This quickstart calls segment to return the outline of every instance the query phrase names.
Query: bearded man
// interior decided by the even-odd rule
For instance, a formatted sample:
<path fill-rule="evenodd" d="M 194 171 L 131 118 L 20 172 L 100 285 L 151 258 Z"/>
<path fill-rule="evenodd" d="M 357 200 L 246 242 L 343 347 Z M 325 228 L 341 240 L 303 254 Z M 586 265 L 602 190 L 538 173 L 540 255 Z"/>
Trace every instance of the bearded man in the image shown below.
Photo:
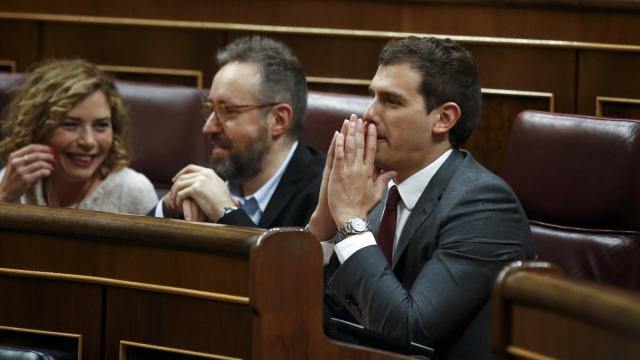
<path fill-rule="evenodd" d="M 155 215 L 159 217 L 183 218 L 194 221 L 206 221 L 232 225 L 268 228 L 283 226 L 305 226 L 316 205 L 325 158 L 322 153 L 303 144 L 299 138 L 303 129 L 307 98 L 307 85 L 301 64 L 285 45 L 268 38 L 255 36 L 237 39 L 217 53 L 217 61 L 220 68 L 214 77 L 207 104 L 211 111 L 202 130 L 210 139 L 211 149 L 210 168 L 193 165 L 186 166 L 174 178 L 173 186 L 156 207 Z"/>

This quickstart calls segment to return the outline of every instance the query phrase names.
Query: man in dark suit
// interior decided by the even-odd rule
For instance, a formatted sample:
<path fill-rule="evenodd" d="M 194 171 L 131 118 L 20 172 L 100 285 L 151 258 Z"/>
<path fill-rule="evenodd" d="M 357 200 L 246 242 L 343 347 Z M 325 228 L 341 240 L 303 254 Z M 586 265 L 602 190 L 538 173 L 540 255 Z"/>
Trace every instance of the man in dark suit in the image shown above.
<path fill-rule="evenodd" d="M 406 342 L 411 341 L 435 348 L 437 359 L 491 359 L 489 336 L 489 300 L 492 283 L 502 267 L 513 261 L 535 258 L 527 217 L 514 193 L 506 183 L 476 162 L 469 152 L 458 149 L 470 135 L 479 116 L 481 93 L 474 61 L 465 49 L 449 39 L 411 38 L 391 41 L 382 51 L 377 72 L 370 85 L 373 101 L 364 115 L 364 121 L 353 116 L 334 137 L 324 172 L 319 202 L 308 227 L 320 239 L 328 239 L 338 232 L 335 242 L 322 245 L 332 256 L 326 268 L 325 315 L 357 322 L 367 328 Z"/>
<path fill-rule="evenodd" d="M 262 37 L 245 37 L 232 42 L 217 54 L 219 69 L 213 80 L 207 103 L 211 111 L 202 131 L 211 139 L 211 168 L 189 165 L 175 176 L 172 188 L 155 209 L 155 215 L 198 221 L 210 221 L 225 224 L 267 228 L 281 226 L 302 226 L 307 223 L 316 203 L 325 159 L 324 155 L 302 143 L 299 137 L 303 129 L 307 97 L 306 80 L 300 63 L 284 44 Z"/>

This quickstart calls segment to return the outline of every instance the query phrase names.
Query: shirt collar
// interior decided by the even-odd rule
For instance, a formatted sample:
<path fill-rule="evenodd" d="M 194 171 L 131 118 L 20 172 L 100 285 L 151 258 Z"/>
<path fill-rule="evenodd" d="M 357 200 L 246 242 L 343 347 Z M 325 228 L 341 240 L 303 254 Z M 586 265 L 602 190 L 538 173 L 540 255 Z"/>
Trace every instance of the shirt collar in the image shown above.
<path fill-rule="evenodd" d="M 257 191 L 251 195 L 244 197 L 241 194 L 239 184 L 232 182 L 228 183 L 228 187 L 232 198 L 241 204 L 253 197 L 256 199 L 261 212 L 264 212 L 277 186 L 294 154 L 298 144 L 297 139 L 292 145 L 286 158 L 273 176 L 261 187 Z"/>
<path fill-rule="evenodd" d="M 449 149 L 434 161 L 424 168 L 410 176 L 401 183 L 397 185 L 400 196 L 405 206 L 408 210 L 412 210 L 423 192 L 435 174 L 451 153 L 453 149 Z M 388 188 L 396 184 L 392 179 L 388 184 Z"/>

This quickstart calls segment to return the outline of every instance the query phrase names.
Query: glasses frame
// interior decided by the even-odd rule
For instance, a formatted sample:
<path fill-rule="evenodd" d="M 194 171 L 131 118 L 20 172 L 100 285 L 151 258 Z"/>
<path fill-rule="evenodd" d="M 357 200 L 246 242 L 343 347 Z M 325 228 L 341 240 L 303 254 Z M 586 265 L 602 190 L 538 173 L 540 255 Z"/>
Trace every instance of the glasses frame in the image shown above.
<path fill-rule="evenodd" d="M 220 123 L 223 124 L 233 118 L 233 117 L 248 111 L 266 108 L 281 104 L 278 102 L 262 104 L 253 104 L 233 105 L 221 104 L 217 105 L 212 101 L 208 100 L 203 102 L 203 109 L 210 113 L 206 114 L 206 118 L 214 114 Z M 223 111 L 216 111 L 221 110 Z"/>

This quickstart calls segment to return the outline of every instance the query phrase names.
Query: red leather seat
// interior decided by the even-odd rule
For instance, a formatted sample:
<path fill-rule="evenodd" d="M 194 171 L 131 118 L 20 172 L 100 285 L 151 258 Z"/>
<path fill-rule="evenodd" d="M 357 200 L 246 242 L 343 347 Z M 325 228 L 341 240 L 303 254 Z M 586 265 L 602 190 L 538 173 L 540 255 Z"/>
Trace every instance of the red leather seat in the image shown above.
<path fill-rule="evenodd" d="M 302 136 L 302 140 L 306 143 L 326 153 L 333 137 L 334 132 L 340 130 L 344 119 L 348 119 L 351 114 L 355 114 L 361 117 L 371 101 L 371 97 L 366 96 L 334 93 L 324 92 L 310 91 L 308 95 L 308 102 L 306 116 L 305 127 Z"/>
<path fill-rule="evenodd" d="M 204 114 L 202 110 L 202 95 L 198 89 L 189 87 L 150 84 L 122 81 L 117 81 L 117 86 L 131 118 L 134 130 L 134 152 L 132 160 L 132 167 L 146 175 L 153 183 L 160 196 L 169 190 L 172 184 L 171 180 L 178 171 L 188 164 L 206 164 L 209 156 L 207 148 L 207 142 L 201 131 L 204 121 Z"/>
<path fill-rule="evenodd" d="M 525 111 L 518 115 L 512 126 L 507 155 L 502 175 L 515 191 L 528 215 L 539 258 L 558 264 L 572 277 L 588 279 L 640 291 L 640 121 L 560 114 L 531 111 Z"/>

